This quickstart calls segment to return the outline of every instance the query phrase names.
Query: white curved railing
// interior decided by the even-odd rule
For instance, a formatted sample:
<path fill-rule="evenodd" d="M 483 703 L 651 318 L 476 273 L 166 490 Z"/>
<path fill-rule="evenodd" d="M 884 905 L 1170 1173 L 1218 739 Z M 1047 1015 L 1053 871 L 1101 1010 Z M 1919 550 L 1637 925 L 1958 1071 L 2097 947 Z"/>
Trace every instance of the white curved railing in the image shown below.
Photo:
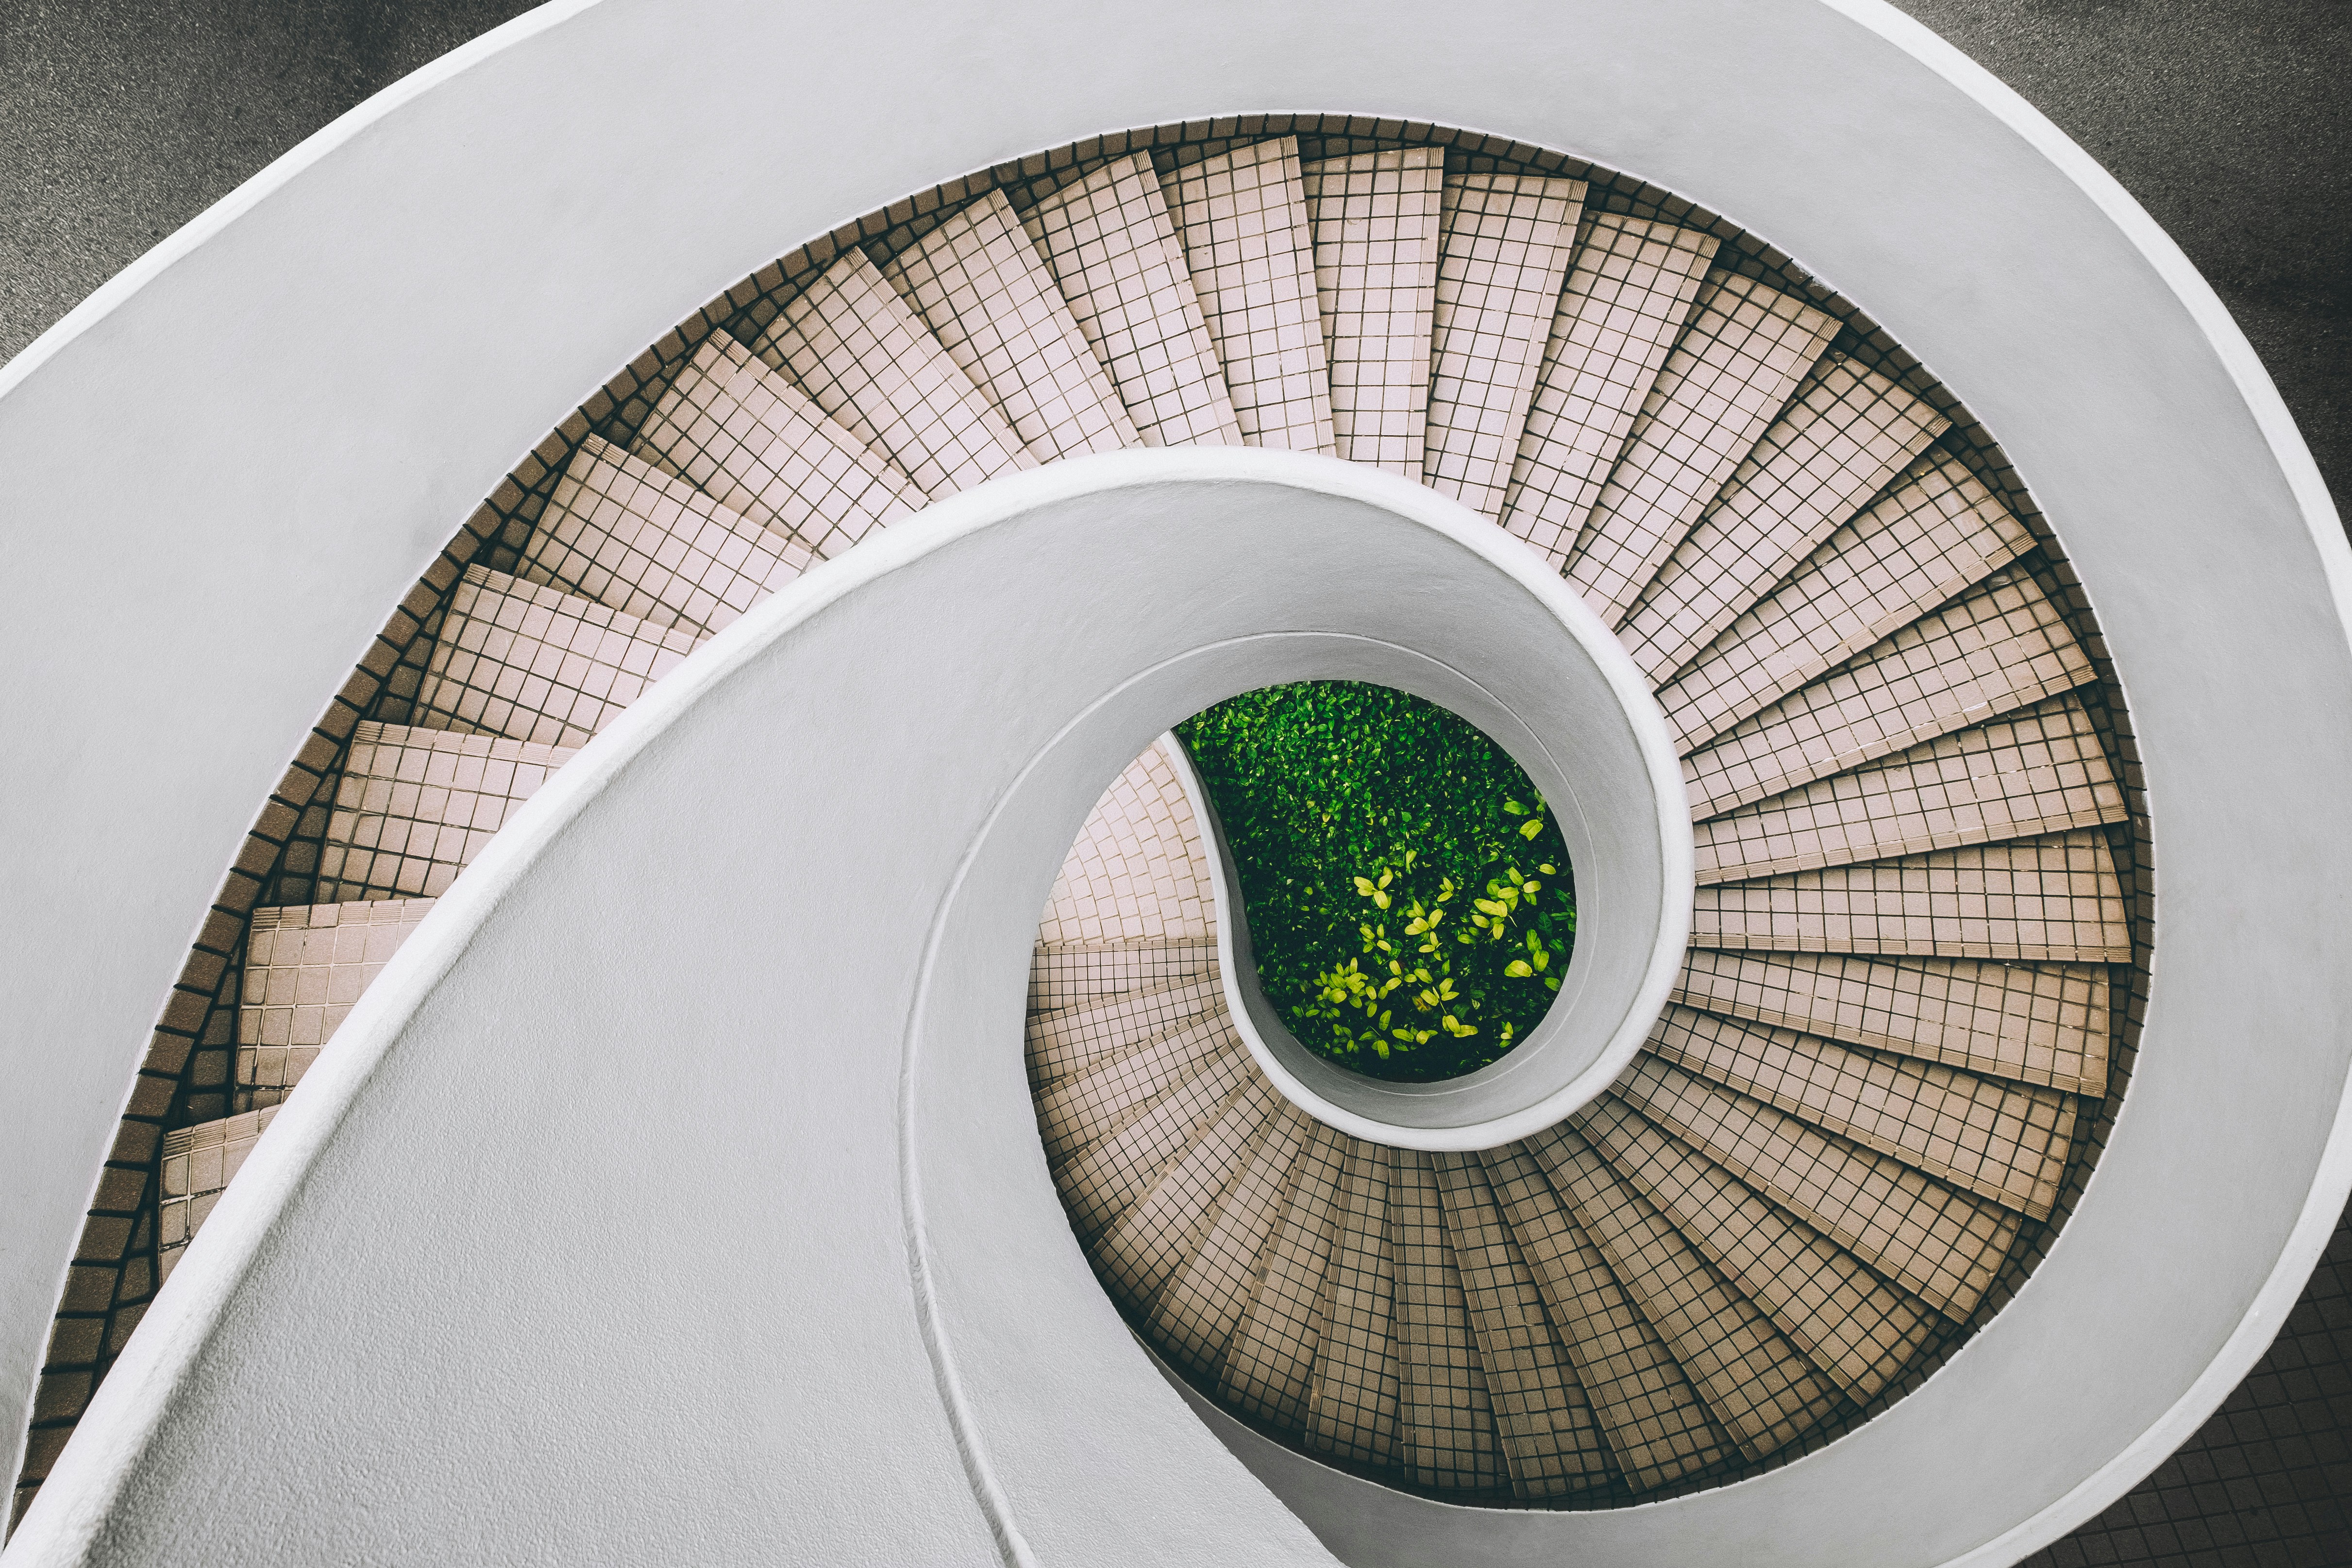
<path fill-rule="evenodd" d="M 24 597 L 5 626 L 14 746 L 0 765 L 21 972 L 86 979 L 28 988 L 9 1045 L 0 1395 L 24 1410 L 61 1278 L 143 1035 L 234 844 L 362 641 L 470 503 L 574 398 L 697 300 L 804 236 L 963 169 L 1116 126 L 1273 105 L 1345 105 L 1495 131 L 1634 170 L 1776 237 L 1885 325 L 2002 437 L 2084 577 L 2132 705 L 2156 826 L 2167 927 L 2131 1095 L 2067 1233 L 2011 1307 L 1915 1396 L 1822 1454 L 1719 1494 L 1611 1515 L 1462 1514 L 1383 1491 L 1319 1514 L 1304 1490 L 1285 1493 L 1351 1562 L 1412 1551 L 1435 1525 L 1485 1531 L 1490 1556 L 1580 1549 L 1636 1561 L 1714 1542 L 1746 1562 L 2006 1562 L 2062 1533 L 2126 1489 L 2209 1415 L 2276 1331 L 2352 1183 L 2342 1115 L 2352 983 L 2332 951 L 2352 853 L 2332 828 L 2352 752 L 2343 540 L 2309 460 L 2240 335 L 2146 216 L 2032 111 L 1883 6 L 1798 1 L 1457 8 L 1442 27 L 1402 9 L 1328 15 L 1216 4 L 1131 14 L 1042 3 L 982 16 L 945 5 L 827 14 L 611 0 L 533 18 L 358 111 L 0 375 L 0 466 L 16 560 L 35 563 L 69 539 L 106 567 Z M 940 1493 L 900 1449 L 892 1507 L 970 1519 L 970 1489 Z M 441 1446 L 419 1439 L 378 1453 L 387 1487 L 419 1485 Z M 1968 1458 L 1931 1476 L 1883 1458 L 1933 1436 Z M 1181 1441 L 1149 1401 L 1118 1412 L 1121 1442 Z M 604 1521 L 660 1512 L 633 1470 Z M 32 1551 L 71 1511 L 44 1496 L 17 1549 Z M 621 1329 L 583 1273 L 580 1333 Z M 696 1552 L 709 1522 L 668 1513 L 670 1555 Z M 110 1532 L 162 1529 L 144 1500 L 103 1521 Z M 1255 1506 L 1208 1479 L 1188 1510 Z M 440 1408 L 407 1412 L 409 1437 L 439 1432 Z M 847 1478 L 847 1458 L 813 1453 L 810 1476 Z M 112 1463 L 85 1432 L 72 1463 Z M 1854 1500 L 1899 1498 L 1900 1517 L 1874 1515 Z"/>

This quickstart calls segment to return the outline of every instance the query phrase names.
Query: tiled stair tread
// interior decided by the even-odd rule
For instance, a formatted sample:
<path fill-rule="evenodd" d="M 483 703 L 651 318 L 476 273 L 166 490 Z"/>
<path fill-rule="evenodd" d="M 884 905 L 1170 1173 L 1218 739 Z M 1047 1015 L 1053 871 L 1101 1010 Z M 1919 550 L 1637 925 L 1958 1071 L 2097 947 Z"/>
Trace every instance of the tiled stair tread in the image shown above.
<path fill-rule="evenodd" d="M 919 509 L 927 499 L 895 467 L 830 419 L 806 394 L 770 370 L 733 338 L 718 332 L 699 345 L 651 412 L 632 444 L 635 454 L 696 486 L 737 513 L 797 542 L 820 560 L 839 554 L 872 530 Z"/>
<path fill-rule="evenodd" d="M 1155 744 L 1139 756 L 1104 795 L 1082 827 L 1053 887 L 1039 930 L 1044 942 L 1213 936 L 1214 900 L 1202 831 L 1168 757 Z"/>
<path fill-rule="evenodd" d="M 683 661 L 701 639 L 685 627 L 655 626 L 580 596 L 478 566 L 468 567 L 452 595 L 416 700 L 416 722 L 425 727 L 447 727 L 557 746 L 583 745 L 656 680 Z"/>
<path fill-rule="evenodd" d="M 277 1103 L 299 1079 L 364 990 L 434 905 L 433 899 L 392 899 L 345 904 L 258 909 L 251 919 L 239 991 L 233 1108 L 241 1112 Z"/>
<path fill-rule="evenodd" d="M 1607 1441 L 1617 1468 L 1638 1491 L 1653 1489 L 1725 1459 L 1730 1447 L 1671 1353 L 1625 1293 L 1603 1258 L 1570 1219 L 1536 1159 L 1522 1142 L 1487 1152 L 1483 1157 L 1494 1193 L 1508 1220 L 1513 1237 L 1543 1294 L 1545 1304 Z"/>
<path fill-rule="evenodd" d="M 2095 829 L 1697 888 L 1691 942 L 1700 947 L 2096 963 L 2130 963 L 2131 941 L 2127 913 L 2106 837 Z"/>
<path fill-rule="evenodd" d="M 1934 1314 L 1878 1279 L 1861 1262 L 1803 1223 L 1780 1210 L 1714 1163 L 1688 1152 L 1620 1105 L 1604 1100 L 1579 1116 L 1575 1123 L 1589 1143 L 1686 1238 L 1729 1285 L 1763 1309 L 1781 1332 L 1858 1403 L 1874 1396 L 1905 1367 L 1938 1326 Z"/>
<path fill-rule="evenodd" d="M 438 897 L 517 807 L 572 754 L 572 750 L 489 736 L 363 722 L 352 731 L 324 835 L 317 888 L 320 902 L 349 902 L 370 899 Z"/>
<path fill-rule="evenodd" d="M 1055 1170 L 1055 1180 L 1076 1234 L 1085 1242 L 1110 1226 L 1150 1189 L 1159 1175 L 1213 1125 L 1221 1110 L 1231 1101 L 1251 1072 L 1249 1057 L 1236 1037 L 1229 1037 L 1229 1049 L 1208 1057 L 1196 1070 L 1109 1135 L 1091 1143 Z"/>
<path fill-rule="evenodd" d="M 1514 1496 L 1525 1500 L 1549 1500 L 1606 1484 L 1612 1479 L 1608 1449 L 1589 1398 L 1553 1330 L 1533 1273 L 1513 1238 L 1478 1156 L 1450 1152 L 1433 1158 L 1446 1219 L 1448 1236 L 1464 1289 L 1480 1366 L 1486 1378 L 1506 1470 Z"/>
<path fill-rule="evenodd" d="M 1033 1086 L 1041 1088 L 1070 1074 L 1086 1071 L 1104 1058 L 1129 1047 L 1137 1038 L 1163 1033 L 1210 1013 L 1223 1011 L 1224 1001 L 1221 984 L 1208 977 L 1196 977 L 1139 991 L 1123 992 L 1110 1002 L 1032 1017 L 1026 1032 L 1026 1058 Z"/>
<path fill-rule="evenodd" d="M 1326 336 L 1336 455 L 1417 479 L 1423 472 L 1444 172 L 1441 150 L 1418 148 L 1353 155 L 1305 163 L 1301 170 L 1312 232 L 1319 311 Z"/>
<path fill-rule="evenodd" d="M 1450 1490 L 1495 1491 L 1505 1484 L 1489 1392 L 1474 1342 L 1468 1305 L 1444 1224 L 1443 1201 L 1431 1155 L 1422 1151 L 1395 1150 L 1390 1203 L 1396 1265 L 1396 1317 L 1400 1370 L 1400 1421 L 1404 1474 L 1416 1485 Z"/>
<path fill-rule="evenodd" d="M 2016 1212 L 1932 1179 L 1907 1164 L 1822 1132 L 1795 1116 L 1708 1082 L 1656 1057 L 1644 1055 L 1595 1104 L 1616 1103 L 1629 1108 L 1787 1210 L 1955 1322 L 1964 1322 L 1993 1279 L 2021 1223 Z"/>
<path fill-rule="evenodd" d="M 1311 1451 L 1346 1462 L 1385 1468 L 1398 1458 L 1399 1366 L 1395 1341 L 1395 1274 L 1388 1202 L 1392 1169 L 1392 1152 L 1385 1146 L 1348 1139 L 1328 1272 L 1322 1300 L 1312 1398 L 1303 1441 Z"/>
<path fill-rule="evenodd" d="M 1729 1289 L 1675 1227 L 1625 1183 L 1582 1138 L 1564 1125 L 1531 1138 L 1529 1147 L 1627 1293 L 1666 1344 L 1717 1422 L 1750 1459 L 1759 1458 L 1809 1431 L 1835 1411 L 1842 1395 L 1753 1304 Z"/>
<path fill-rule="evenodd" d="M 1689 952 L 1671 999 L 1684 1005 L 1990 1074 L 2095 1097 L 2105 1094 L 2111 1021 L 2109 976 L 2105 968 L 2088 965 L 2021 965 L 1947 959 L 1882 960 L 1839 954 L 1761 953 L 1698 949 Z"/>
<path fill-rule="evenodd" d="M 1558 311 L 1586 186 L 1580 180 L 1496 174 L 1452 174 L 1444 182 L 1423 474 L 1423 483 L 1493 520 L 1500 516 L 1553 319 Z"/>
<path fill-rule="evenodd" d="M 1107 997 L 1217 974 L 1217 955 L 1213 942 L 1201 939 L 1171 942 L 1040 943 L 1033 954 L 1028 1008 L 1033 1016 L 1099 1004 Z"/>
<path fill-rule="evenodd" d="M 1950 423 L 1924 399 L 1854 362 L 1832 354 L 1814 370 L 1685 537 L 1674 549 L 1631 610 L 1620 637 L 1654 683 L 1671 677 L 1898 476 Z"/>
<path fill-rule="evenodd" d="M 1647 396 L 1624 448 L 1570 552 L 1566 575 L 1607 624 L 1618 626 L 1667 557 L 1728 480 L 1834 335 L 1835 322 L 1825 312 L 1740 275 L 1717 272 L 1702 286 L 1691 318 Z"/>
<path fill-rule="evenodd" d="M 1519 436 L 1501 521 L 1507 531 L 1529 543 L 1557 568 L 1562 568 L 1692 308 L 1705 273 L 1721 243 L 1714 235 L 1605 212 L 1591 217 L 1559 300 L 1524 427 Z"/>
<path fill-rule="evenodd" d="M 1093 1142 L 1115 1133 L 1126 1121 L 1199 1069 L 1208 1058 L 1240 1048 L 1228 1019 L 1218 1016 L 1196 1020 L 1147 1041 L 1086 1073 L 1064 1080 L 1037 1096 L 1038 1122 L 1049 1160 L 1059 1163 Z"/>
<path fill-rule="evenodd" d="M 2090 717 L 2078 698 L 2068 695 L 1933 740 L 1890 757 L 1698 823 L 1695 828 L 1696 877 L 1701 883 L 1731 881 L 2124 821 L 2128 815 L 2121 786 Z"/>
<path fill-rule="evenodd" d="M 2004 572 L 1808 685 L 1790 693 L 1685 759 L 1685 779 L 1697 817 L 1717 815 L 2093 682 L 2096 670 L 2065 623 L 2063 610 L 2034 574 Z"/>
<path fill-rule="evenodd" d="M 2025 528 L 1957 461 L 1932 451 L 1918 460 L 1892 493 L 1835 531 L 1790 578 L 1736 618 L 1692 664 L 1659 691 L 1659 700 L 1686 752 L 1929 613 L 2032 548 Z"/>
<path fill-rule="evenodd" d="M 169 1278 L 182 1250 L 209 1216 L 223 1192 L 248 1157 L 261 1133 L 276 1117 L 278 1107 L 271 1106 L 211 1121 L 166 1131 L 162 1139 L 158 1166 L 157 1258 L 159 1279 Z"/>
<path fill-rule="evenodd" d="M 1237 1325 L 1220 1367 L 1219 1395 L 1253 1420 L 1296 1434 L 1304 1425 L 1321 1325 L 1321 1309 L 1336 1226 L 1346 1139 L 1328 1126 L 1317 1123 L 1303 1146 L 1282 1218 L 1273 1231 L 1257 1286 Z"/>
<path fill-rule="evenodd" d="M 1238 1177 L 1223 1194 L 1197 1249 L 1175 1269 L 1152 1303 L 1150 1324 L 1158 1346 L 1172 1360 L 1202 1377 L 1213 1378 L 1255 1285 L 1261 1258 L 1286 1204 L 1294 1167 L 1313 1123 L 1286 1101 L 1276 1108 L 1273 1122 L 1247 1159 Z"/>
<path fill-rule="evenodd" d="M 1653 1030 L 1645 1049 L 1724 1087 L 1776 1106 L 1823 1131 L 1844 1137 L 2036 1218 L 2049 1216 L 2076 1121 L 2072 1099 L 2054 1090 L 1982 1077 L 1914 1058 L 1883 1056 L 1811 1036 L 1670 1005 Z"/>
<path fill-rule="evenodd" d="M 1098 1272 L 1131 1309 L 1147 1310 L 1171 1274 L 1197 1252 L 1223 1202 L 1272 1131 L 1286 1101 L 1263 1076 L 1250 1075 L 1213 1123 L 1154 1181 L 1150 1190 L 1097 1239 L 1089 1256 Z"/>
<path fill-rule="evenodd" d="M 1011 427 L 861 249 L 851 248 L 789 303 L 751 346 L 761 358 L 803 389 L 824 413 L 866 447 L 886 454 L 922 495 L 936 500 L 1034 462 Z"/>
<path fill-rule="evenodd" d="M 1120 158 L 1041 199 L 1024 216 L 1024 228 L 1051 269 L 1075 319 L 1147 446 L 1241 445 L 1243 437 L 1202 314 L 1199 297 L 1149 154 L 1140 152 Z"/>
<path fill-rule="evenodd" d="M 1314 250 L 1295 137 L 1249 144 L 1199 162 L 1179 165 L 1160 181 L 1243 439 L 1248 445 L 1333 454 L 1335 447 L 1328 363 L 1314 269 Z"/>
<path fill-rule="evenodd" d="M 1044 262 L 1001 190 L 990 190 L 889 261 L 883 274 L 919 316 L 951 358 L 992 403 L 1037 461 L 1141 445 L 1139 435 Z"/>

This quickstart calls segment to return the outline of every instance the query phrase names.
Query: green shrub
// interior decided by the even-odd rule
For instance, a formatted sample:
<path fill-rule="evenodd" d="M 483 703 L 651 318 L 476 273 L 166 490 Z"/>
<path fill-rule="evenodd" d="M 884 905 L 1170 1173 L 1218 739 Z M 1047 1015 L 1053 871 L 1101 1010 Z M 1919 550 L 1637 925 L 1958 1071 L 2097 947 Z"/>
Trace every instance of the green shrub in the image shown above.
<path fill-rule="evenodd" d="M 1221 703 L 1177 727 L 1225 827 L 1263 988 L 1302 1043 L 1353 1070 L 1391 1080 L 1428 1081 L 1458 1076 L 1499 1058 L 1543 1017 L 1566 968 L 1575 932 L 1573 887 L 1562 838 L 1527 774 L 1483 732 L 1443 708 L 1391 689 L 1352 682 L 1313 682 L 1259 689 Z"/>

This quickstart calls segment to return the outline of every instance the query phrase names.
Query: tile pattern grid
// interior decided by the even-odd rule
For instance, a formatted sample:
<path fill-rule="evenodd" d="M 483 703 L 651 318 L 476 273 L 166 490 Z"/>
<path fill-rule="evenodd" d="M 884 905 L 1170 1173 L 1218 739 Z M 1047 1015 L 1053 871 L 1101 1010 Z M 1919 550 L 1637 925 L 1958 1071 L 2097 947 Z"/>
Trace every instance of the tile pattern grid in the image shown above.
<path fill-rule="evenodd" d="M 572 753 L 569 750 L 487 736 L 369 723 L 358 726 L 352 738 L 325 835 L 316 886 L 325 903 L 374 899 L 438 897 L 503 823 Z"/>
<path fill-rule="evenodd" d="M 1425 148 L 1367 153 L 1305 163 L 1302 173 L 1311 226 L 1319 311 L 1326 337 L 1337 455 L 1417 479 L 1423 473 L 1444 164 L 1442 151 Z"/>
<path fill-rule="evenodd" d="M 1187 801 L 1166 756 L 1155 745 L 1126 770 L 1091 815 L 1056 880 L 1039 929 L 1045 943 L 1213 936 L 1213 904 L 1205 850 Z"/>
<path fill-rule="evenodd" d="M 237 1043 L 233 1110 L 238 1113 L 281 1103 L 370 984 L 434 905 L 432 899 L 397 899 L 351 903 L 257 910 L 248 938 L 237 1022 Z"/>

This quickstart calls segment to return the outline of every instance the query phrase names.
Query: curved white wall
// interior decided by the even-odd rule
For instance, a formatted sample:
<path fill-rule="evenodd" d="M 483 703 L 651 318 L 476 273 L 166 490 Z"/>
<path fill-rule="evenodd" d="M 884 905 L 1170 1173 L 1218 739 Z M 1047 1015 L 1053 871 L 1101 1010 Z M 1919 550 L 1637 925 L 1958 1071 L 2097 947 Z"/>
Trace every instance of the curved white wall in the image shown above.
<path fill-rule="evenodd" d="M 1639 173 L 1769 236 L 1872 313 L 2001 437 L 2084 578 L 2132 706 L 2156 826 L 2164 933 L 2135 1082 L 2102 1164 L 2066 1234 L 2016 1303 L 1918 1394 L 1822 1455 L 1726 1492 L 1654 1509 L 1512 1524 L 1634 1560 L 1665 1519 L 1739 1518 L 1710 1539 L 1748 1562 L 2005 1560 L 2088 1516 L 2188 1434 L 2257 1355 L 2294 1298 L 2352 1177 L 2336 1144 L 2352 979 L 2333 950 L 2352 878 L 2352 847 L 2332 829 L 2352 759 L 2352 673 L 2339 610 L 2347 556 L 2314 472 L 2241 339 L 2127 200 L 1999 89 L 1896 47 L 1906 27 L 1853 0 L 1871 26 L 1812 0 L 1478 1 L 1449 10 L 1207 4 L 1118 12 L 1070 3 L 806 9 L 611 0 L 503 29 L 391 106 L 370 105 L 243 194 L 232 222 L 204 225 L 0 374 L 0 521 L 27 591 L 0 631 L 13 682 L 0 783 L 19 987 L 0 1166 L 10 1205 L 0 1298 L 0 1406 L 24 1409 L 67 1258 L 149 1026 L 228 857 L 326 697 L 459 517 L 579 395 L 703 299 L 813 233 L 966 169 L 1106 129 L 1260 108 L 1360 109 L 1497 132 Z M 1983 1461 L 1962 1485 L 1937 1470 L 1871 1471 L 1861 1455 L 1924 1430 L 1969 1444 Z M 1824 1500 L 1868 1482 L 1900 1510 L 1825 1512 Z"/>

